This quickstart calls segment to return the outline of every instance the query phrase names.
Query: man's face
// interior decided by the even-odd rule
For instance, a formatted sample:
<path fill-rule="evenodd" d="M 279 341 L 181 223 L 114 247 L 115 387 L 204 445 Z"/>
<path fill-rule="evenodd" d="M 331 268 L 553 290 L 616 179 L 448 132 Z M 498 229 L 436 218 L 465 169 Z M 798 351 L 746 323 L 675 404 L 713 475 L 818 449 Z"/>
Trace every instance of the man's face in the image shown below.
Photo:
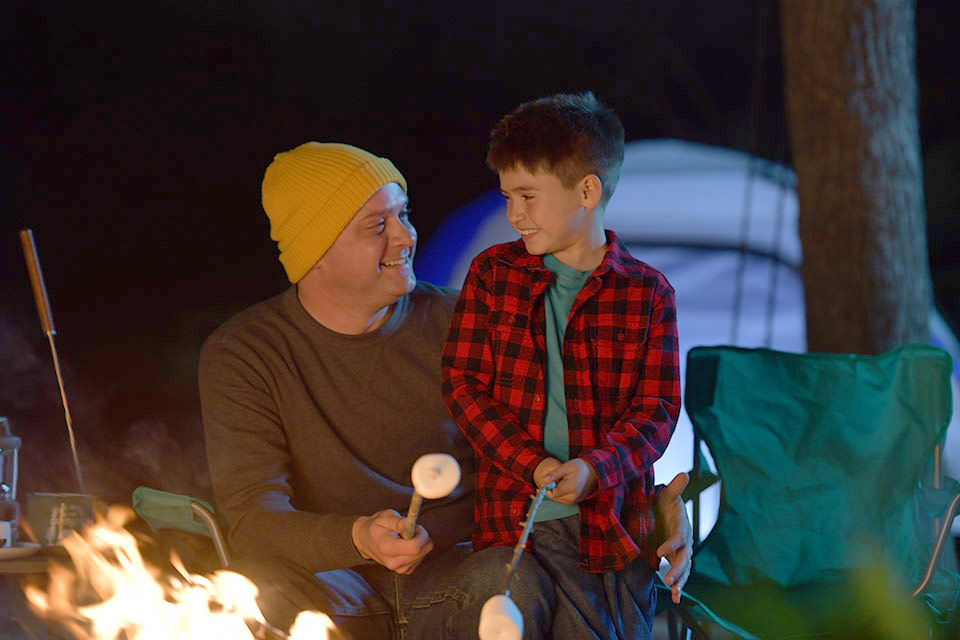
<path fill-rule="evenodd" d="M 374 312 L 395 302 L 414 288 L 416 281 L 413 270 L 413 257 L 416 245 L 417 234 L 408 216 L 408 198 L 398 184 L 390 183 L 377 191 L 359 210 L 317 264 L 328 289 L 351 298 L 350 306 L 361 306 Z"/>
<path fill-rule="evenodd" d="M 569 189 L 563 186 L 559 178 L 551 173 L 542 171 L 532 174 L 522 167 L 499 171 L 501 193 L 506 201 L 506 219 L 519 233 L 529 253 L 535 255 L 553 254 L 561 260 L 563 254 L 576 251 L 588 241 L 591 231 L 592 215 L 584 206 L 584 201 L 579 185 Z"/>

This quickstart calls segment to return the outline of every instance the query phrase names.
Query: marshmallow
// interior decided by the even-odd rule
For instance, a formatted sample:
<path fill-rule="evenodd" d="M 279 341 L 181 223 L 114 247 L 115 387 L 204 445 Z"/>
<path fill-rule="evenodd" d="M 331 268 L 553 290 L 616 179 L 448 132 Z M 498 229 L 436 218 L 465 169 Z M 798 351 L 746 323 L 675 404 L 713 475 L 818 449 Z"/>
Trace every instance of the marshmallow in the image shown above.
<path fill-rule="evenodd" d="M 447 496 L 458 486 L 461 476 L 461 470 L 459 464 L 453 456 L 443 453 L 425 454 L 418 458 L 412 468 L 411 477 L 415 491 L 423 497 L 429 499 L 438 499 Z"/>
<path fill-rule="evenodd" d="M 521 613 L 515 603 L 506 595 L 498 594 L 487 600 L 482 608 L 479 621 L 479 640 L 520 640 L 523 633 L 523 621 Z"/>

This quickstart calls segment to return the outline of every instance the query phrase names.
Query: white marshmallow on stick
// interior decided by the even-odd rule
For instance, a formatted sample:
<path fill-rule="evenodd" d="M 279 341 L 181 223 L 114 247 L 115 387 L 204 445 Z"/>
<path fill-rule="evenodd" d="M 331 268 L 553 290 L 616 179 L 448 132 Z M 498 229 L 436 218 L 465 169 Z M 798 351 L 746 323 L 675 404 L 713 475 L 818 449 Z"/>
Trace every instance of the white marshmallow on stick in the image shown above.
<path fill-rule="evenodd" d="M 411 473 L 412 482 L 414 489 L 407 515 L 403 538 L 408 540 L 413 537 L 416 526 L 416 522 L 422 498 L 435 499 L 446 497 L 458 486 L 461 476 L 461 470 L 459 464 L 453 456 L 443 453 L 434 453 L 420 456 L 414 464 Z"/>
<path fill-rule="evenodd" d="M 522 615 L 517 606 L 512 599 L 505 595 L 499 594 L 488 599 L 483 605 L 480 616 L 478 635 L 481 640 L 520 640 L 523 632 L 523 622 Z"/>

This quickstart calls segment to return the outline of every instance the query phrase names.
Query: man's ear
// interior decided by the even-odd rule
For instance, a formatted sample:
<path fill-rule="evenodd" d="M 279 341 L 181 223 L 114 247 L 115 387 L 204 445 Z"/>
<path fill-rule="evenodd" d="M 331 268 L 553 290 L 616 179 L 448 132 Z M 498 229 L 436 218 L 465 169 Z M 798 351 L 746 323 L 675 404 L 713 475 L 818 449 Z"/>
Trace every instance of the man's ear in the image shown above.
<path fill-rule="evenodd" d="M 603 187 L 599 177 L 594 174 L 589 174 L 581 180 L 578 188 L 583 206 L 589 209 L 595 209 L 599 204 L 602 195 Z"/>

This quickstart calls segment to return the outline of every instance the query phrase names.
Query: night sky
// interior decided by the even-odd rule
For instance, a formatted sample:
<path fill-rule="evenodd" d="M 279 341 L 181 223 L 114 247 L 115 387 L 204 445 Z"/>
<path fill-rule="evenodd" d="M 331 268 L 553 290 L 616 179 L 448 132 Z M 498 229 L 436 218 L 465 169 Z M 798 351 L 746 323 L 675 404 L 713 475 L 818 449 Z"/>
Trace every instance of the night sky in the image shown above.
<path fill-rule="evenodd" d="M 0 409 L 24 441 L 24 491 L 75 490 L 49 348 L 39 325 L 16 231 L 27 226 L 34 232 L 58 331 L 57 341 L 90 491 L 109 499 L 126 500 L 137 483 L 202 494 L 208 490 L 200 439 L 195 363 L 203 337 L 233 313 L 287 286 L 260 202 L 260 180 L 274 154 L 309 140 L 347 142 L 391 158 L 408 179 L 421 246 L 450 211 L 497 185 L 484 163 L 487 134 L 499 117 L 525 100 L 556 92 L 591 89 L 621 115 L 629 139 L 672 137 L 739 149 L 789 163 L 776 9 L 774 2 L 646 1 L 626 3 L 502 2 L 463 4 L 447 2 L 365 3 L 255 2 L 227 9 L 202 1 L 149 3 L 13 2 L 0 9 L 4 109 L 3 234 L 0 244 Z M 925 165 L 933 269 L 939 302 L 955 315 L 960 267 L 947 251 L 956 235 L 960 165 L 956 55 L 957 2 L 923 2 L 917 11 L 920 126 Z"/>

